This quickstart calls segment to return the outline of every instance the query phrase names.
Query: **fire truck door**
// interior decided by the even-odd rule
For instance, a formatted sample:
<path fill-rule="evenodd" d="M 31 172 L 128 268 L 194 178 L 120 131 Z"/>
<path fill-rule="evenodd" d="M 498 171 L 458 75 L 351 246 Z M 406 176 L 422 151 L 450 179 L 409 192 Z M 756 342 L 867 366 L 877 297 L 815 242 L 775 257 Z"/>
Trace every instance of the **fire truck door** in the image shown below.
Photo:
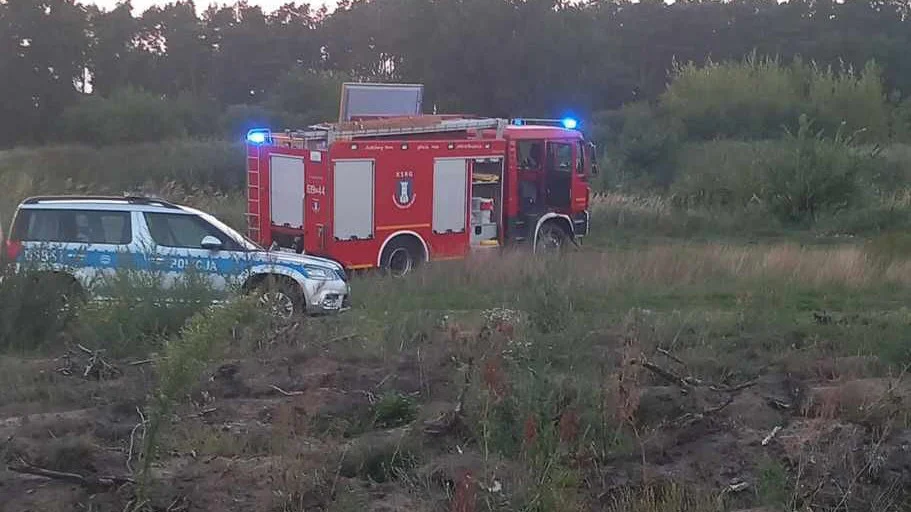
<path fill-rule="evenodd" d="M 548 142 L 547 147 L 545 186 L 546 202 L 549 207 L 566 208 L 571 205 L 571 193 L 573 170 L 573 147 L 571 143 L 557 142 Z"/>
<path fill-rule="evenodd" d="M 434 161 L 434 187 L 432 228 L 435 234 L 462 233 L 466 232 L 466 218 L 468 210 L 467 187 L 468 173 L 467 160 L 463 158 L 441 158 Z"/>
<path fill-rule="evenodd" d="M 302 157 L 297 157 L 282 155 L 271 155 L 270 164 L 270 191 L 271 217 L 273 225 L 289 227 L 296 229 L 303 229 L 305 207 L 304 203 L 305 183 L 304 161 Z"/>

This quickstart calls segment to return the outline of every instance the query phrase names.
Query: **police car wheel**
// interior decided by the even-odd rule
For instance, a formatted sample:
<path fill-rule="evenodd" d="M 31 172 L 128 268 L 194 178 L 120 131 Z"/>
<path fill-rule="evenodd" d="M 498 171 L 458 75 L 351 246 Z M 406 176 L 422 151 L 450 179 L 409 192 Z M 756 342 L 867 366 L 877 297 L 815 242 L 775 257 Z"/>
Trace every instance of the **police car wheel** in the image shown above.
<path fill-rule="evenodd" d="M 257 289 L 257 298 L 259 305 L 265 309 L 271 316 L 284 320 L 288 320 L 297 314 L 301 312 L 302 304 L 302 298 L 296 293 L 291 285 L 273 280 L 269 280 Z"/>

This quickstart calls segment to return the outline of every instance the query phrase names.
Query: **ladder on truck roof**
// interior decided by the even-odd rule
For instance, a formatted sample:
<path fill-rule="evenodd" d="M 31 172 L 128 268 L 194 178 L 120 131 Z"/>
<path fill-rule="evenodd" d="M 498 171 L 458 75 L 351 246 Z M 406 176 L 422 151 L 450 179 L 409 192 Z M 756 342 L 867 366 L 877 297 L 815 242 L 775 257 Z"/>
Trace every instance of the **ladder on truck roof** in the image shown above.
<path fill-rule="evenodd" d="M 329 144 L 341 140 L 352 140 L 362 138 L 381 137 L 405 135 L 458 132 L 473 130 L 496 129 L 498 138 L 502 137 L 508 123 L 506 119 L 493 118 L 475 119 L 434 119 L 432 123 L 418 117 L 405 120 L 393 118 L 356 122 L 352 122 L 336 125 L 321 125 L 313 126 L 307 131 L 293 131 L 285 132 L 285 136 L 291 139 L 302 139 L 310 141 L 324 141 Z M 281 137 L 277 133 L 272 137 Z"/>

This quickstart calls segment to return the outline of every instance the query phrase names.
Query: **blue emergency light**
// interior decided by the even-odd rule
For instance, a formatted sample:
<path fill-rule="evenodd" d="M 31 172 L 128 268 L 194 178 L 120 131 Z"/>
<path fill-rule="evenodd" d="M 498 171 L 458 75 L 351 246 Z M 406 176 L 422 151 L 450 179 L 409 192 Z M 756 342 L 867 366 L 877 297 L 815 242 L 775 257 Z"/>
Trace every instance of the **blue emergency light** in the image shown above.
<path fill-rule="evenodd" d="M 564 128 L 567 129 L 572 130 L 576 129 L 578 125 L 578 121 L 576 119 L 569 117 L 565 117 L 567 118 L 563 118 L 561 122 Z"/>
<path fill-rule="evenodd" d="M 259 145 L 265 143 L 271 139 L 271 135 L 270 130 L 266 129 L 251 129 L 247 134 L 246 139 L 248 143 Z"/>

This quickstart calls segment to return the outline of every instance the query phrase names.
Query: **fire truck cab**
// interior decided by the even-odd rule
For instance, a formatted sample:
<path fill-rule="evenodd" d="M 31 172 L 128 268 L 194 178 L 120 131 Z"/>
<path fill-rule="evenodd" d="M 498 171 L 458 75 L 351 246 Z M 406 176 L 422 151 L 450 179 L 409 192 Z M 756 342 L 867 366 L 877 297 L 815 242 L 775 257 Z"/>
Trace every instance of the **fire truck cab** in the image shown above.
<path fill-rule="evenodd" d="M 511 246 L 527 246 L 534 251 L 554 250 L 576 242 L 589 231 L 590 178 L 596 170 L 594 145 L 587 143 L 572 120 L 514 120 L 460 116 L 414 115 L 380 117 L 315 126 L 306 131 L 274 133 L 267 130 L 252 130 L 247 137 L 248 214 L 250 237 L 266 247 L 332 258 L 349 269 L 381 268 L 402 275 L 423 262 L 467 258 L 472 252 Z"/>

